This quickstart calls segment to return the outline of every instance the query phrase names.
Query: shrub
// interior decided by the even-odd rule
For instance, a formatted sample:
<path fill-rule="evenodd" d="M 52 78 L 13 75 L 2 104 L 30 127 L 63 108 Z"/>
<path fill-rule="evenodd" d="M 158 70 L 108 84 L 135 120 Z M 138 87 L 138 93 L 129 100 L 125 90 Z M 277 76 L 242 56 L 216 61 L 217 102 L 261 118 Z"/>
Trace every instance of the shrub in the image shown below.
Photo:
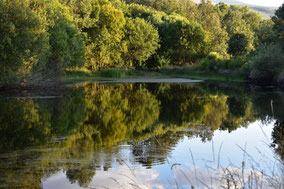
<path fill-rule="evenodd" d="M 214 52 L 210 52 L 207 57 L 209 58 L 207 59 L 214 60 L 222 60 L 223 59 L 222 55 L 218 54 L 220 53 Z"/>
<path fill-rule="evenodd" d="M 260 47 L 256 55 L 257 56 L 255 56 L 251 58 L 251 62 L 252 62 L 250 67 L 251 69 L 250 77 L 257 80 L 270 81 L 276 80 L 284 69 L 284 56 L 280 46 L 276 45 L 270 45 L 268 46 L 264 46 Z"/>
<path fill-rule="evenodd" d="M 200 62 L 198 63 L 197 68 L 198 69 L 204 70 L 215 71 L 219 70 L 222 66 L 221 65 L 223 57 L 218 53 L 216 52 L 210 52 L 205 59 L 204 59 Z"/>
<path fill-rule="evenodd" d="M 206 71 L 204 70 L 211 71 L 217 71 L 219 68 L 219 64 L 218 66 L 219 62 L 217 60 L 208 58 L 206 58 L 204 59 L 197 64 L 196 68 L 197 70 Z"/>
<path fill-rule="evenodd" d="M 207 57 L 197 64 L 196 69 L 203 70 L 213 71 L 226 70 L 231 70 L 235 71 L 246 72 L 248 69 L 248 62 L 246 59 L 239 57 L 233 59 L 225 60 L 220 59 L 220 57 L 216 56 L 215 53 L 210 53 Z"/>

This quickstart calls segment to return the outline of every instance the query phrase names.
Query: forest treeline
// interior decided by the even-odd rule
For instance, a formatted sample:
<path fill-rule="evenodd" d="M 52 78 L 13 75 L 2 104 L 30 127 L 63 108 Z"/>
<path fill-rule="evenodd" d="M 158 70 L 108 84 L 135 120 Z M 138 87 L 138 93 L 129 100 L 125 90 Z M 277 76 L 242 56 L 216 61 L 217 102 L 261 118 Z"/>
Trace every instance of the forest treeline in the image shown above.
<path fill-rule="evenodd" d="M 200 5 L 188 0 L 137 0 L 133 1 L 127 0 L 123 1 L 117 0 L 44 0 L 40 1 L 34 0 L 1 0 L 0 7 L 0 83 L 21 82 L 35 82 L 52 78 L 57 78 L 63 75 L 66 69 L 83 68 L 93 71 L 98 69 L 127 67 L 142 68 L 158 68 L 168 65 L 182 66 L 187 65 L 194 65 L 194 69 L 213 71 L 221 69 L 237 70 L 249 74 L 251 78 L 257 78 L 269 80 L 275 80 L 284 77 L 283 52 L 284 36 L 284 4 L 277 10 L 274 17 L 268 20 L 263 20 L 259 14 L 251 11 L 246 7 L 227 5 L 223 3 L 213 4 L 209 1 L 203 1 Z"/>

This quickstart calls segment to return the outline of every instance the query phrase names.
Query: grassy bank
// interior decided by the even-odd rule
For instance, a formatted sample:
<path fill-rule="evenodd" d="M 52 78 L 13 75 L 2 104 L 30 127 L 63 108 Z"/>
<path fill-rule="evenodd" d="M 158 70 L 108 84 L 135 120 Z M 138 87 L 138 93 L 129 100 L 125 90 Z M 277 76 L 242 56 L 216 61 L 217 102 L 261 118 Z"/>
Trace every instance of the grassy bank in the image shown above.
<path fill-rule="evenodd" d="M 218 81 L 241 82 L 245 82 L 244 76 L 238 73 L 228 72 L 221 73 L 213 72 L 206 72 L 194 71 L 189 68 L 185 67 L 166 67 L 161 69 L 153 70 L 145 70 L 123 69 L 112 69 L 104 70 L 93 72 L 86 70 L 68 70 L 63 80 L 66 82 L 90 81 L 110 80 L 116 78 L 121 78 L 142 77 L 180 77 L 192 79 L 199 79 L 211 81 Z"/>

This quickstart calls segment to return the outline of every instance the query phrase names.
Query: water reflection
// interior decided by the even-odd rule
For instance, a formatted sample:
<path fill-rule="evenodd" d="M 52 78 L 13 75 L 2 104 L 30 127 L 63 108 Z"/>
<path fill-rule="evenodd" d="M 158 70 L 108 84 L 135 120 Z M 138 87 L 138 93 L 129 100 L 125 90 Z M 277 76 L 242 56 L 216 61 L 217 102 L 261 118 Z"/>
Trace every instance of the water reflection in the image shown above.
<path fill-rule="evenodd" d="M 276 151 L 283 157 L 283 109 L 284 99 L 282 94 L 276 93 L 248 92 L 241 89 L 216 88 L 216 86 L 204 85 L 150 84 L 128 84 L 106 85 L 92 83 L 59 92 L 60 98 L 14 98 L 4 97 L 0 98 L 0 187 L 42 188 L 42 181 L 60 173 L 65 174 L 71 184 L 76 183 L 82 187 L 88 187 L 97 172 L 112 171 L 113 168 L 126 165 L 130 167 L 139 165 L 149 170 L 156 165 L 166 164 L 173 150 L 184 137 L 192 138 L 196 137 L 204 141 L 210 141 L 216 130 L 232 132 L 239 128 L 246 127 L 251 123 L 257 120 L 268 121 L 273 118 L 277 119 L 272 136 Z M 127 151 L 122 150 L 127 145 Z"/>

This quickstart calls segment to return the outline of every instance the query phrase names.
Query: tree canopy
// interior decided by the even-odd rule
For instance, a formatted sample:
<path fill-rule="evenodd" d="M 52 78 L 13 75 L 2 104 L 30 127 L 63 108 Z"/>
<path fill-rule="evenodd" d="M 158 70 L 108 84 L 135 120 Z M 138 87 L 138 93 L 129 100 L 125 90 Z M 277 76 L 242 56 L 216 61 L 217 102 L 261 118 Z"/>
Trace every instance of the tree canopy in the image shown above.
<path fill-rule="evenodd" d="M 251 53 L 264 44 L 268 44 L 283 41 L 283 5 L 277 10 L 272 20 L 262 20 L 259 14 L 250 11 L 248 7 L 233 5 L 229 6 L 223 3 L 213 4 L 209 1 L 202 1 L 199 5 L 189 0 L 157 0 L 153 1 L 145 0 L 128 1 L 116 0 L 59 0 L 43 1 L 29 0 L 25 1 L 19 0 L 2 0 L 0 4 L 0 35 L 0 79 L 3 84 L 11 81 L 15 82 L 38 81 L 44 79 L 50 79 L 62 75 L 67 68 L 83 67 L 92 71 L 105 68 L 122 67 L 158 68 L 164 65 L 178 65 L 195 64 L 214 53 L 221 59 L 235 58 Z"/>

